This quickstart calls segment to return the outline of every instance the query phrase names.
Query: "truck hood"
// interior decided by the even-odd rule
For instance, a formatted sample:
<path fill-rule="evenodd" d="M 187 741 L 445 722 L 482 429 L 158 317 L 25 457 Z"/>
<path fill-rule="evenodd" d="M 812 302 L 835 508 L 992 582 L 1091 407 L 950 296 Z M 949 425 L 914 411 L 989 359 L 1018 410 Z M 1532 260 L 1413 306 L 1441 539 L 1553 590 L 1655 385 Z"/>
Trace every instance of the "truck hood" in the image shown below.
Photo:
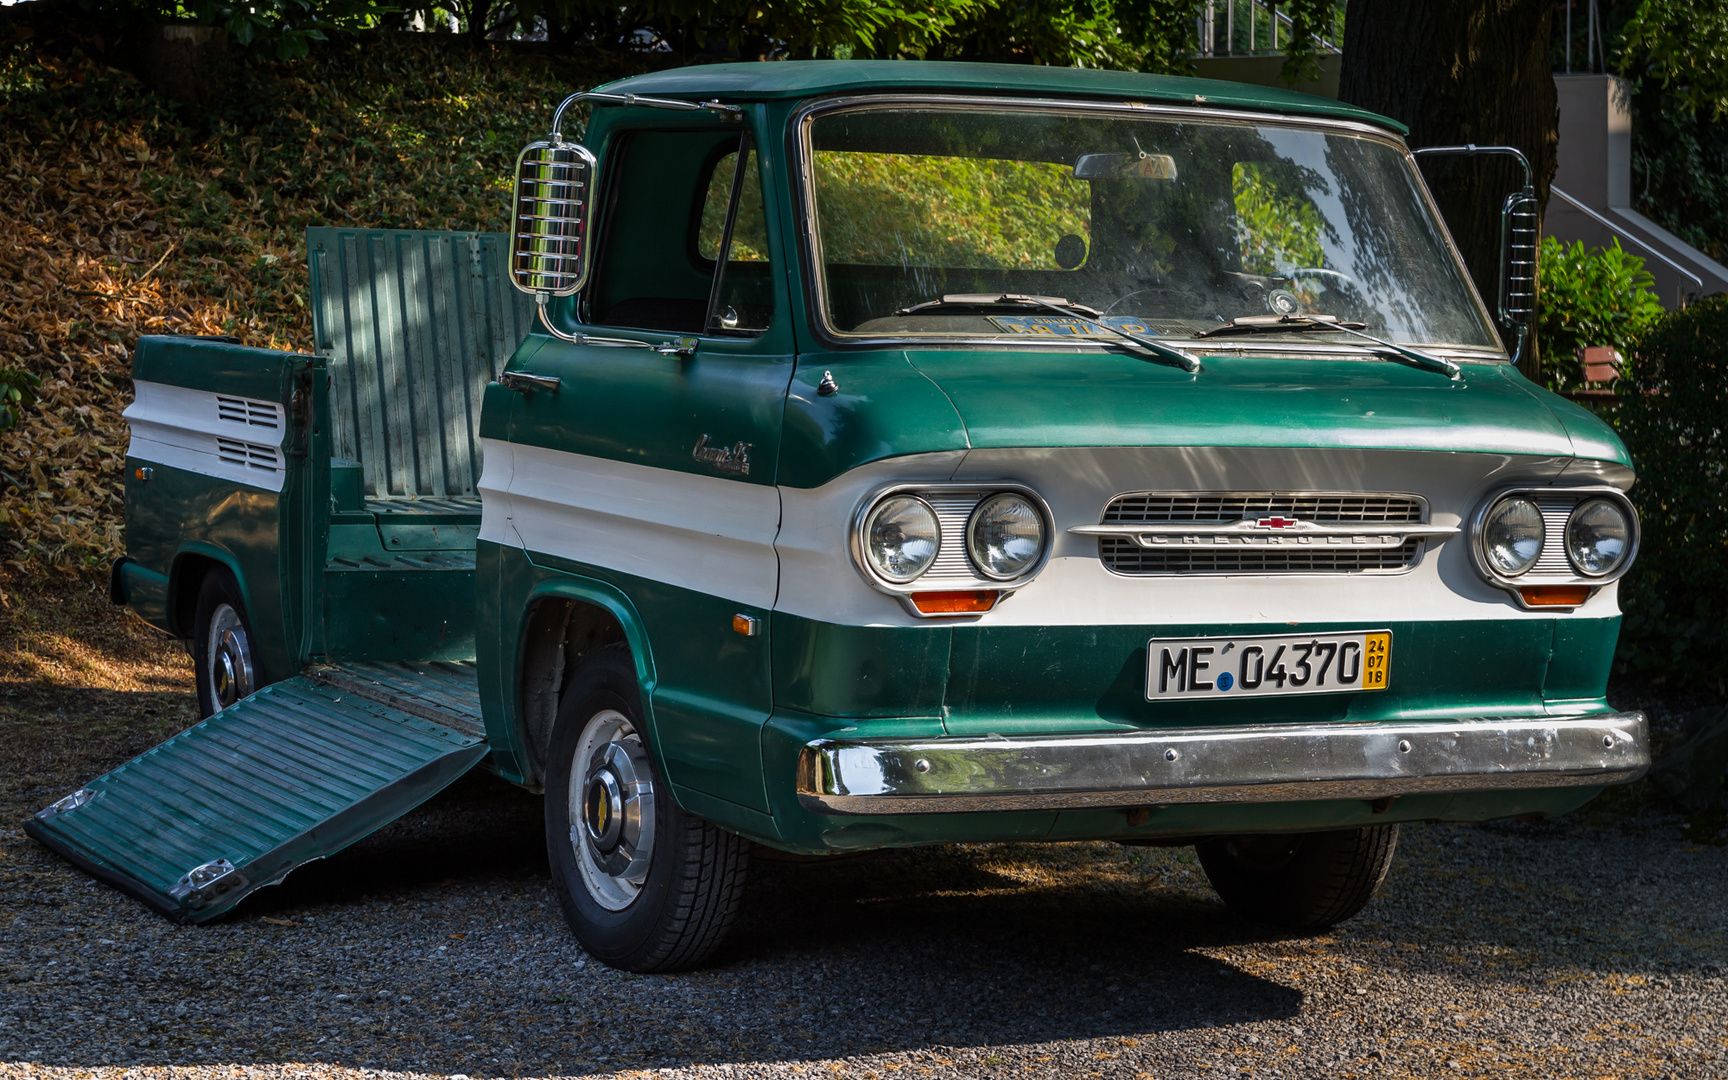
<path fill-rule="evenodd" d="M 945 393 L 961 419 L 970 448 L 1122 446 L 1207 446 L 1383 449 L 1499 453 L 1558 458 L 1585 456 L 1629 465 L 1623 445 L 1598 418 L 1535 387 L 1508 365 L 1466 364 L 1462 379 L 1383 359 L 1208 356 L 1197 376 L 1123 352 L 908 350 L 906 359 Z"/>

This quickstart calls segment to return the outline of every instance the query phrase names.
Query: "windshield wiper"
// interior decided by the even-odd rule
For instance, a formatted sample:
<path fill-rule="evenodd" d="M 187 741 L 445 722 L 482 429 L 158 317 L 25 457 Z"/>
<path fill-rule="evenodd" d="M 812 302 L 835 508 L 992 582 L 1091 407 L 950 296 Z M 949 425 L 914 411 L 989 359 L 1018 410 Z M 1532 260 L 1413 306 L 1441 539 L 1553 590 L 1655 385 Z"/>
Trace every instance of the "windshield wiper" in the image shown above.
<path fill-rule="evenodd" d="M 1226 324 L 1197 333 L 1195 337 L 1202 338 L 1255 333 L 1295 333 L 1311 331 L 1336 331 L 1362 338 L 1382 347 L 1373 351 L 1377 355 L 1406 360 L 1418 366 L 1445 374 L 1452 379 L 1460 379 L 1461 367 L 1453 361 L 1362 332 L 1367 323 L 1344 321 L 1333 315 L 1268 315 L 1239 317 Z"/>
<path fill-rule="evenodd" d="M 1101 321 L 1100 312 L 1093 308 L 1071 302 L 1064 298 L 1022 294 L 947 294 L 937 300 L 928 301 L 897 310 L 894 315 L 931 313 L 954 308 L 1041 307 L 1116 335 L 1144 349 L 1156 360 L 1179 367 L 1194 375 L 1202 370 L 1201 361 L 1187 351 Z"/>

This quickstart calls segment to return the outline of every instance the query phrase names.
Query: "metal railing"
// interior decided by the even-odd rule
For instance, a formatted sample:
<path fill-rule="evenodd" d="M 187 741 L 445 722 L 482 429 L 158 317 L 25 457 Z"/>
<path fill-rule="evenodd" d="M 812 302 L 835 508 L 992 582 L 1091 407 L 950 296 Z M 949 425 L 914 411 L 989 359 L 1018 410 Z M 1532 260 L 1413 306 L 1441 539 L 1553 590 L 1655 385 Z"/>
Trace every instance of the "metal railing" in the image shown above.
<path fill-rule="evenodd" d="M 1702 278 L 1688 270 L 1651 245 L 1557 187 L 1550 185 L 1550 192 L 1575 208 L 1581 211 L 1606 228 L 1615 236 L 1627 240 L 1653 255 L 1672 270 L 1695 283 L 1701 291 L 1704 285 Z"/>
<path fill-rule="evenodd" d="M 1275 55 L 1285 52 L 1295 31 L 1292 17 L 1279 11 L 1279 4 L 1272 0 L 1206 0 L 1197 17 L 1198 57 Z M 1333 33 L 1310 35 L 1321 53 L 1341 54 L 1339 18 L 1333 18 Z"/>

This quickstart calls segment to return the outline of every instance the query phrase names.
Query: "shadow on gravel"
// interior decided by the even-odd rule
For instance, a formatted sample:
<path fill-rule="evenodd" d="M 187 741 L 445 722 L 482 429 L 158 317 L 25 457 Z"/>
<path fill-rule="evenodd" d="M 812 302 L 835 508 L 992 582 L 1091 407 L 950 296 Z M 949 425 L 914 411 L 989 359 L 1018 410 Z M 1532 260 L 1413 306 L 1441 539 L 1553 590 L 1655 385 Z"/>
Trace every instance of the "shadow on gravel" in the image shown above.
<path fill-rule="evenodd" d="M 330 858 L 300 867 L 279 886 L 263 889 L 247 898 L 229 919 L 330 904 L 358 903 L 431 885 L 453 884 L 480 878 L 499 878 L 519 882 L 545 880 L 549 872 L 545 853 L 541 799 L 478 770 L 463 777 L 422 807 Z"/>

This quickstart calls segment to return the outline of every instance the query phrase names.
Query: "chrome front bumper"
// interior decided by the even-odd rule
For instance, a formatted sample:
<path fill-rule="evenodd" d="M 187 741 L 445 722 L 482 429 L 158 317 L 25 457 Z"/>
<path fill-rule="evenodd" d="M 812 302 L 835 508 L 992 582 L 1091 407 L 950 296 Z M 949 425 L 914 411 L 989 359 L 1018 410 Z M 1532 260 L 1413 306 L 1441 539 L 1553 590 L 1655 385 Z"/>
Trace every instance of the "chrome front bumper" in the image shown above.
<path fill-rule="evenodd" d="M 812 811 L 833 814 L 901 814 L 1151 805 L 1385 798 L 1405 794 L 1605 785 L 1638 779 L 1650 766 L 1648 725 L 1641 711 L 1566 718 L 1463 718 L 1437 721 L 1236 726 L 1057 736 L 818 740 L 804 746 L 798 768 L 799 802 Z"/>

